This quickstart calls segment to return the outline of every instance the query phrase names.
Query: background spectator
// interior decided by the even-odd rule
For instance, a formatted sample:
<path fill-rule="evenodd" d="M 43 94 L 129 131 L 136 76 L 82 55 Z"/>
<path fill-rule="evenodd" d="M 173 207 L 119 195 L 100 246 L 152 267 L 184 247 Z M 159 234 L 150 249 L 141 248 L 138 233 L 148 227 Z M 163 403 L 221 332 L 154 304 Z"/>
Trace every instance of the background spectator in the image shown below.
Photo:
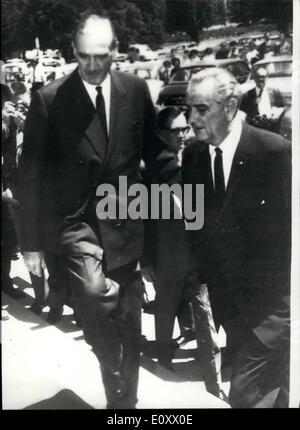
<path fill-rule="evenodd" d="M 218 59 L 224 59 L 228 58 L 229 50 L 228 51 L 228 46 L 226 42 L 222 42 L 220 45 L 220 49 L 216 52 L 215 58 Z"/>

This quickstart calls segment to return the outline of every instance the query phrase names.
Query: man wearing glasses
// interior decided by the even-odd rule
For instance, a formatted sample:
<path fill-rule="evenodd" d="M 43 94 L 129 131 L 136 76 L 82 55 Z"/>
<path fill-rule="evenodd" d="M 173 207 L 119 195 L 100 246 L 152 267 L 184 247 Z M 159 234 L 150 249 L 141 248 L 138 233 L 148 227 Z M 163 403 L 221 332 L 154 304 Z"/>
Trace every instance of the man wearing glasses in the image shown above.
<path fill-rule="evenodd" d="M 186 142 L 188 138 L 194 136 L 191 127 L 187 124 L 187 120 L 185 116 L 183 111 L 177 107 L 169 106 L 160 111 L 158 115 L 158 132 L 161 138 L 167 143 L 169 147 L 177 156 L 179 161 L 181 161 L 181 155 L 184 148 Z"/>
<path fill-rule="evenodd" d="M 184 223 L 182 219 L 162 219 L 155 221 L 153 220 L 147 223 L 147 231 L 149 238 L 149 254 L 154 276 L 154 286 L 156 291 L 155 308 L 155 325 L 158 359 L 159 364 L 173 371 L 172 360 L 176 347 L 183 345 L 195 338 L 191 310 L 189 302 L 184 296 L 185 280 L 187 274 L 188 256 L 187 244 L 184 240 L 185 234 Z M 158 133 L 160 137 L 168 146 L 171 151 L 177 156 L 179 163 L 181 163 L 181 155 L 185 145 L 187 137 L 191 131 L 184 114 L 179 108 L 169 106 L 160 111 L 158 115 Z M 180 330 L 180 336 L 172 342 L 173 331 L 176 315 L 178 319 Z"/>

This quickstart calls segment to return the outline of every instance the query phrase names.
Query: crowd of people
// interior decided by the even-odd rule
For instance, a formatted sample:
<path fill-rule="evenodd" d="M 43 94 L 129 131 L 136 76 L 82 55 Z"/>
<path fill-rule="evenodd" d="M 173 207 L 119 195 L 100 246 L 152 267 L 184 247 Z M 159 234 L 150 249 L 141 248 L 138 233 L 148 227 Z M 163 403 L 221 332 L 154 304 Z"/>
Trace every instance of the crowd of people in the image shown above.
<path fill-rule="evenodd" d="M 175 348 L 196 338 L 199 364 L 202 368 L 206 390 L 237 408 L 255 407 L 275 388 L 278 392 L 272 407 L 288 407 L 289 351 L 290 186 L 290 143 L 278 135 L 255 127 L 242 119 L 241 110 L 252 119 L 254 109 L 263 112 L 273 99 L 279 109 L 282 105 L 279 94 L 269 92 L 262 97 L 266 77 L 262 69 L 257 71 L 257 91 L 246 100 L 236 79 L 226 70 L 217 68 L 205 69 L 191 77 L 186 94 L 187 114 L 177 107 L 167 107 L 157 111 L 152 102 L 144 79 L 111 69 L 117 42 L 112 24 L 107 17 L 88 14 L 75 26 L 72 43 L 78 67 L 69 75 L 34 90 L 31 100 L 20 82 L 1 84 L 3 126 L 2 175 L 2 289 L 16 298 L 22 298 L 22 291 L 15 288 L 9 276 L 14 247 L 20 246 L 36 297 L 30 309 L 38 315 L 49 305 L 48 322 L 55 325 L 62 317 L 64 303 L 74 308 L 76 319 L 99 362 L 108 408 L 136 408 L 141 346 L 141 311 L 145 289 L 142 275 L 153 283 L 156 293 L 154 312 L 158 363 L 171 371 Z M 190 184 L 197 201 L 196 184 L 204 184 L 204 226 L 200 230 L 188 231 L 183 218 L 146 220 L 126 218 L 101 219 L 96 215 L 99 201 L 98 186 L 105 183 L 117 188 L 117 203 L 122 205 L 119 187 L 119 177 L 126 177 L 128 187 L 141 181 L 150 189 L 152 184 Z M 184 51 L 181 63 L 174 49 L 159 71 L 160 79 L 167 83 L 169 78 L 180 65 L 195 63 L 200 59 L 196 50 Z M 227 340 L 225 352 L 231 370 L 229 399 L 222 390 L 221 352 L 216 335 L 221 325 L 225 329 Z M 250 44 L 245 56 L 249 64 L 271 52 L 266 34 L 264 46 L 256 47 Z M 242 55 L 235 43 L 220 46 L 214 58 Z M 184 201 L 171 194 L 172 204 L 182 212 Z M 174 320 L 177 316 L 181 332 L 178 339 L 173 339 Z M 282 36 L 279 53 L 291 48 Z M 207 59 L 214 55 L 211 49 L 206 48 Z"/>
<path fill-rule="evenodd" d="M 243 60 L 248 64 L 249 68 L 258 61 L 262 59 L 280 55 L 292 55 L 292 46 L 287 35 L 280 32 L 279 41 L 275 41 L 271 38 L 269 33 L 265 33 L 263 37 L 255 40 L 245 38 L 240 41 L 232 40 L 230 42 L 222 41 L 217 48 L 208 47 L 201 51 L 194 47 L 190 49 L 181 46 L 181 52 L 173 48 L 170 51 L 169 58 L 165 59 L 162 65 L 157 72 L 157 77 L 166 84 L 170 81 L 170 79 L 180 67 L 186 67 L 200 65 L 202 61 L 211 62 L 215 60 L 234 58 L 239 58 Z M 177 80 L 181 80 L 179 75 Z"/>

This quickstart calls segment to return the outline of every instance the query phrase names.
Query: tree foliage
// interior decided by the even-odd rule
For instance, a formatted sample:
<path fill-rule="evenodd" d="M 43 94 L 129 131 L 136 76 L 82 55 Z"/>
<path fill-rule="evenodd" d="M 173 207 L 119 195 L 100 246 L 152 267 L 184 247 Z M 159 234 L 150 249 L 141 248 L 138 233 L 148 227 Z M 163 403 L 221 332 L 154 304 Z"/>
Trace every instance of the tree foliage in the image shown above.
<path fill-rule="evenodd" d="M 100 13 L 106 11 L 114 23 L 120 44 L 120 51 L 124 52 L 128 47 L 130 43 L 146 43 L 153 47 L 158 47 L 166 39 L 167 35 L 179 31 L 187 33 L 193 41 L 199 41 L 202 28 L 215 24 L 225 24 L 225 12 L 224 5 L 227 4 L 227 17 L 233 21 L 256 21 L 264 17 L 273 19 L 279 28 L 285 30 L 292 17 L 292 0 L 220 0 L 2 0 L 1 6 L 2 12 L 2 24 L 1 28 L 2 42 L 2 56 L 6 57 L 16 50 L 34 49 L 34 40 L 38 36 L 42 49 L 51 48 L 60 48 L 68 59 L 71 55 L 70 43 L 73 27 L 81 12 L 87 9 Z"/>

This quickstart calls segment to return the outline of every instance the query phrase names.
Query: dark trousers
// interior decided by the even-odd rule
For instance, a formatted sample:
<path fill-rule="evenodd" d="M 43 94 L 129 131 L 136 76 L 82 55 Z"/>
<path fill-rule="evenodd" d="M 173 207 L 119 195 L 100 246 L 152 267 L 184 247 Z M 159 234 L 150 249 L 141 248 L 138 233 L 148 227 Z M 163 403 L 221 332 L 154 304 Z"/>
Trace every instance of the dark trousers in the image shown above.
<path fill-rule="evenodd" d="M 13 221 L 10 210 L 9 205 L 5 203 L 1 203 L 1 284 L 3 289 L 12 287 L 12 282 L 10 278 L 11 263 L 12 255 L 13 250 L 17 242 L 16 238 L 16 234 Z"/>
<path fill-rule="evenodd" d="M 86 223 L 81 222 L 68 227 L 63 234 L 65 260 L 71 293 L 71 303 L 82 325 L 85 341 L 90 344 L 99 361 L 102 374 L 102 378 L 106 394 L 108 408 L 134 408 L 137 402 L 137 391 L 141 344 L 141 307 L 142 301 L 141 278 L 140 272 L 136 270 L 137 263 L 133 263 L 109 273 L 105 268 L 105 255 L 101 243 L 101 238 L 96 226 L 92 226 Z M 121 370 L 128 388 L 125 396 L 121 399 L 114 398 L 110 389 L 110 371 Z"/>
<path fill-rule="evenodd" d="M 220 396 L 222 379 L 221 378 L 221 352 L 217 338 L 217 333 L 212 311 L 207 285 L 200 282 L 197 275 L 191 266 L 190 270 L 191 272 L 187 278 L 188 288 L 190 292 L 190 297 L 193 311 L 195 326 L 195 332 L 197 344 L 198 359 L 203 373 L 203 377 L 207 391 L 218 397 Z"/>
<path fill-rule="evenodd" d="M 64 258 L 62 255 L 46 252 L 45 255 L 45 261 L 49 275 L 48 280 L 45 279 L 45 275 L 43 271 L 41 278 L 30 273 L 31 283 L 34 290 L 36 304 L 37 303 L 41 305 L 48 304 L 51 309 L 58 309 L 62 308 L 64 304 L 69 304 L 70 289 L 68 283 L 68 277 Z"/>
<path fill-rule="evenodd" d="M 263 407 L 263 398 L 276 389 L 280 389 L 278 395 L 273 407 L 288 407 L 289 355 L 289 349 L 288 344 L 283 350 L 271 349 L 265 346 L 255 335 L 251 330 L 245 330 L 243 338 L 240 339 L 240 344 L 236 352 L 236 356 L 233 365 L 233 373 L 231 377 L 231 386 L 229 396 L 230 403 L 233 408 L 244 408 Z"/>
<path fill-rule="evenodd" d="M 180 329 L 183 335 L 185 331 L 194 329 L 193 317 L 188 295 L 186 289 L 186 279 L 188 271 L 189 249 L 185 236 L 184 226 L 182 224 L 182 220 L 164 220 L 158 222 L 157 227 L 155 249 L 156 253 L 153 266 L 155 278 L 154 286 L 156 295 L 155 298 L 155 326 L 156 340 L 158 348 L 158 358 L 162 363 L 172 360 L 174 351 L 172 341 L 175 319 L 177 316 Z"/>
<path fill-rule="evenodd" d="M 31 284 L 33 288 L 35 297 L 35 302 L 41 305 L 48 304 L 53 309 L 61 308 L 67 302 L 68 296 L 68 291 L 66 271 L 63 260 L 61 255 L 55 254 L 52 252 L 45 252 L 45 262 L 48 270 L 49 276 L 48 280 L 45 279 L 44 271 L 41 277 L 36 276 L 29 272 L 31 280 Z M 10 229 L 11 231 L 9 240 L 11 244 L 11 253 L 14 246 L 20 242 L 21 233 L 20 232 L 20 214 L 18 208 L 12 207 L 8 207 L 8 217 L 11 218 L 9 225 L 11 225 Z M 8 267 L 7 262 L 5 267 Z"/>
<path fill-rule="evenodd" d="M 184 296 L 184 282 L 173 281 L 163 282 L 158 281 L 154 284 L 156 295 L 154 307 L 155 325 L 155 331 L 158 354 L 158 359 L 162 362 L 172 360 L 174 352 L 174 347 L 172 341 L 175 319 L 177 317 L 181 334 L 194 329 L 194 324 L 192 310 L 190 303 Z"/>

